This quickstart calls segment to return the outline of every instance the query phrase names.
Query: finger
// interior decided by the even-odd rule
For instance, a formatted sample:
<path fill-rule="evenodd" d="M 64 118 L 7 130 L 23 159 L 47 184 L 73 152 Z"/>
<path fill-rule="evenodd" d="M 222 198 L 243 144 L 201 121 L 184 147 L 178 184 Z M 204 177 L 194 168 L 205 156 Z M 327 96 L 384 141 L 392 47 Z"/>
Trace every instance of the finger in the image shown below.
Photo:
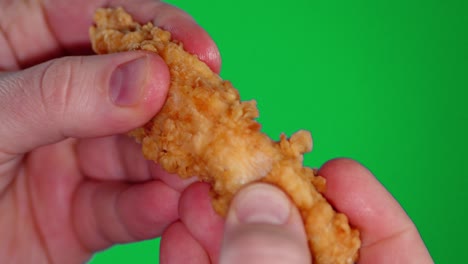
<path fill-rule="evenodd" d="M 355 161 L 347 159 L 335 159 L 324 164 L 318 173 L 327 179 L 327 189 L 325 195 L 339 211 L 345 213 L 349 218 L 351 223 L 361 231 L 362 247 L 360 254 L 360 263 L 431 263 L 430 257 L 422 241 L 416 228 L 410 219 L 398 203 L 392 196 L 367 169 Z"/>
<path fill-rule="evenodd" d="M 82 243 L 91 252 L 103 249 L 117 243 L 123 243 L 148 239 L 160 236 L 166 228 L 178 218 L 178 207 L 179 193 L 159 181 L 152 181 L 144 184 L 105 183 L 89 182 L 83 184 L 76 192 L 72 214 L 75 221 L 74 225 L 77 235 Z"/>
<path fill-rule="evenodd" d="M 1 52 L 5 57 L 5 61 L 3 56 L 0 70 L 16 70 L 47 60 L 45 59 L 61 55 L 62 51 L 59 44 L 55 39 L 53 33 L 49 29 L 47 22 L 41 10 L 41 1 L 0 1 L 0 38 L 4 39 Z M 33 40 L 34 45 L 31 44 Z"/>
<path fill-rule="evenodd" d="M 102 136 L 124 132 L 143 124 L 161 108 L 164 102 L 169 82 L 169 75 L 167 67 L 161 58 L 155 55 L 144 52 L 130 52 L 100 56 L 80 57 L 70 57 L 54 60 L 23 71 L 11 73 L 0 74 L 0 119 L 2 123 L 0 130 L 0 149 L 10 153 L 23 153 L 42 145 L 53 143 L 68 137 L 82 138 Z"/>
<path fill-rule="evenodd" d="M 211 263 L 210 259 L 202 247 L 192 236 L 186 228 L 181 222 L 175 222 L 163 233 L 160 246 L 160 263 L 165 264 L 178 264 L 182 263 L 203 264 Z"/>
<path fill-rule="evenodd" d="M 141 23 L 146 23 L 152 20 L 155 25 L 171 32 L 174 38 L 182 42 L 187 51 L 198 56 L 203 61 L 208 64 L 213 71 L 219 73 L 221 62 L 219 52 L 215 44 L 209 35 L 186 13 L 175 7 L 160 1 L 144 0 L 129 1 L 117 0 L 109 0 L 89 1 L 89 0 L 79 5 L 75 5 L 73 9 L 68 6 L 72 3 L 68 1 L 45 1 L 46 16 L 52 32 L 62 46 L 68 49 L 72 49 L 78 46 L 83 46 L 90 47 L 89 42 L 88 30 L 92 22 L 94 12 L 97 8 L 106 6 L 113 7 L 123 6 L 135 19 Z"/>
<path fill-rule="evenodd" d="M 219 215 L 215 213 L 210 202 L 209 191 L 210 186 L 205 183 L 194 183 L 187 188 L 182 194 L 179 204 L 179 212 L 180 218 L 189 232 L 200 244 L 207 252 L 213 264 L 218 262 L 224 226 L 224 220 Z"/>
<path fill-rule="evenodd" d="M 327 179 L 327 189 L 325 194 L 328 198 L 338 210 L 347 213 L 352 222 L 360 227 L 363 235 L 363 246 L 374 243 L 395 233 L 398 233 L 412 226 L 412 223 L 404 211 L 394 199 L 368 170 L 358 163 L 354 161 L 346 159 L 337 159 L 325 163 L 318 173 Z"/>
<path fill-rule="evenodd" d="M 141 23 L 145 23 L 152 20 L 154 24 L 170 32 L 173 38 L 183 43 L 185 50 L 192 54 L 196 54 L 200 60 L 204 61 L 214 72 L 219 73 L 221 65 L 221 61 L 219 51 L 216 45 L 206 31 L 200 27 L 190 15 L 176 7 L 160 1 L 137 0 L 130 3 L 127 1 L 113 1 L 111 5 L 116 6 L 121 5 Z M 144 6 L 147 8 L 140 8 Z"/>
<path fill-rule="evenodd" d="M 169 173 L 162 168 L 161 165 L 155 163 L 151 161 L 149 165 L 150 175 L 151 173 L 152 177 L 160 180 L 172 188 L 180 192 L 182 192 L 183 191 L 193 183 L 198 181 L 198 180 L 197 176 L 186 179 L 183 179 L 177 175 Z"/>
<path fill-rule="evenodd" d="M 78 160 L 81 172 L 90 179 L 102 181 L 144 182 L 150 180 L 160 180 L 176 191 L 182 192 L 188 186 L 198 179 L 195 177 L 188 179 L 183 179 L 174 174 L 168 173 L 152 161 L 146 160 L 142 154 L 141 145 L 135 142 L 134 138 L 124 135 L 118 135 L 116 136 L 94 138 L 82 140 L 77 144 L 76 151 L 78 155 Z"/>
<path fill-rule="evenodd" d="M 227 216 L 225 234 L 221 253 L 220 262 L 224 264 L 231 263 L 311 263 L 311 258 L 307 244 L 307 239 L 299 211 L 294 207 L 286 195 L 281 191 L 275 187 L 265 184 L 254 184 L 247 187 L 240 191 L 233 200 Z"/>
<path fill-rule="evenodd" d="M 115 181 L 138 182 L 143 182 L 152 179 L 149 169 L 149 165 L 147 160 L 143 156 L 140 145 L 135 142 L 135 140 L 125 135 L 112 136 L 95 138 L 81 140 L 76 147 L 79 165 L 82 173 L 91 179 L 103 181 Z"/>
<path fill-rule="evenodd" d="M 2 23 L 0 18 L 0 47 L 2 47 L 0 50 L 0 57 L 2 58 L 0 61 L 0 71 L 9 71 L 16 70 L 20 68 L 18 64 L 17 59 L 13 53 L 13 51 L 5 32 L 2 27 Z"/>
<path fill-rule="evenodd" d="M 81 175 L 77 167 L 75 154 L 73 148 L 76 140 L 70 139 L 55 144 L 49 145 L 37 149 L 33 152 L 29 153 L 24 161 L 24 168 L 27 168 L 27 174 L 22 175 L 28 177 L 17 176 L 15 182 L 22 182 L 23 179 L 27 184 L 21 193 L 29 198 L 31 211 L 34 218 L 34 225 L 44 238 L 43 243 L 44 247 L 48 249 L 52 249 L 56 252 L 67 252 L 67 259 L 77 259 L 77 262 L 85 256 L 89 256 L 92 252 L 77 244 L 76 233 L 72 224 L 70 210 L 76 188 L 81 182 Z M 53 259 L 57 263 L 66 263 L 66 259 Z"/>

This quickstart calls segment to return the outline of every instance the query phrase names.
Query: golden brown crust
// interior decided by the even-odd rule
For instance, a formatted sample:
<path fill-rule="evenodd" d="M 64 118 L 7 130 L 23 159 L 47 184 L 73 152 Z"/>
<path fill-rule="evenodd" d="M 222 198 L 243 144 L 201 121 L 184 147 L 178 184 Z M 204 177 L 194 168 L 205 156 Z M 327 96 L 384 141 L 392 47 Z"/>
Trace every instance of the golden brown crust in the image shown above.
<path fill-rule="evenodd" d="M 234 194 L 243 186 L 251 182 L 260 181 L 276 185 L 288 194 L 302 214 L 314 262 L 319 264 L 338 263 L 352 263 L 356 261 L 360 245 L 359 232 L 349 226 L 347 218 L 344 214 L 337 213 L 321 194 L 325 189 L 325 179 L 316 175 L 312 169 L 303 167 L 303 153 L 311 151 L 312 141 L 309 131 L 299 131 L 287 139 L 283 134 L 279 142 L 274 142 L 266 135 L 260 132 L 260 126 L 254 119 L 259 116 L 255 101 L 241 102 L 237 90 L 232 87 L 231 83 L 224 81 L 195 56 L 186 52 L 178 42 L 171 40 L 171 34 L 149 23 L 142 26 L 132 20 L 131 16 L 122 9 L 99 9 L 95 16 L 96 26 L 89 29 L 94 49 L 99 54 L 119 52 L 131 50 L 145 50 L 158 53 L 167 63 L 171 76 L 171 84 L 166 102 L 161 111 L 144 127 L 134 130 L 131 134 L 142 146 L 145 157 L 158 163 L 168 172 L 175 173 L 184 178 L 198 176 L 201 180 L 212 184 L 213 207 L 219 213 L 224 216 Z"/>

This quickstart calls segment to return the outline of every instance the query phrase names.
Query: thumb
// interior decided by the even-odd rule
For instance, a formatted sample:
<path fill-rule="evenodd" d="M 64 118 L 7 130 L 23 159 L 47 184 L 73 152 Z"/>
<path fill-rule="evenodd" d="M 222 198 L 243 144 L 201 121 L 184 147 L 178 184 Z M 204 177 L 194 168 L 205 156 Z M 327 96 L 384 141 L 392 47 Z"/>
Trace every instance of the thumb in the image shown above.
<path fill-rule="evenodd" d="M 68 137 L 82 138 L 102 136 L 125 132 L 145 123 L 153 115 L 159 110 L 164 102 L 169 82 L 169 73 L 167 67 L 162 59 L 156 55 L 144 52 L 129 52 L 115 54 L 81 57 L 68 57 L 52 60 L 22 71 L 0 73 L 0 119 L 3 123 L 0 127 L 0 150 L 12 154 L 24 153 L 39 146 L 56 142 Z"/>
<path fill-rule="evenodd" d="M 271 185 L 260 183 L 248 186 L 240 191 L 233 200 L 227 216 L 226 222 L 224 239 L 219 262 L 223 264 L 238 263 L 311 263 L 311 258 L 307 244 L 307 240 L 301 218 L 297 208 L 294 207 L 288 198 L 282 191 Z"/>

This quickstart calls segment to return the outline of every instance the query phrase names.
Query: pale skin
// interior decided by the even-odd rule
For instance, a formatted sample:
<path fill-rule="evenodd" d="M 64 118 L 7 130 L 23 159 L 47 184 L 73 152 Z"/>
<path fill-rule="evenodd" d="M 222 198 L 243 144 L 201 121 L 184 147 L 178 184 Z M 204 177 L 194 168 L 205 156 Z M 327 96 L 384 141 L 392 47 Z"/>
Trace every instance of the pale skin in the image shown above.
<path fill-rule="evenodd" d="M 121 134 L 143 124 L 156 114 L 164 102 L 169 80 L 167 68 L 161 58 L 152 54 L 133 52 L 91 57 L 88 33 L 93 11 L 101 6 L 123 6 L 141 22 L 150 21 L 172 32 L 189 52 L 196 54 L 217 73 L 221 67 L 219 52 L 208 34 L 185 13 L 161 2 L 148 0 L 126 1 L 16 1 L 0 0 L 0 234 L 0 258 L 3 263 L 83 263 L 96 252 L 114 245 L 162 236 L 160 263 L 310 263 L 311 259 L 298 211 L 281 191 L 269 185 L 257 184 L 247 187 L 236 196 L 225 220 L 214 213 L 209 202 L 208 185 L 178 178 L 165 172 L 154 163 L 144 160 L 138 145 L 129 138 Z M 319 173 L 327 179 L 328 189 L 325 195 L 338 210 L 347 214 L 352 224 L 361 230 L 362 246 L 359 263 L 433 263 L 417 229 L 401 207 L 368 170 L 350 159 L 337 159 L 324 164 Z M 117 71 L 129 72 L 133 79 L 112 78 Z M 137 92 L 125 90 L 125 81 L 138 84 Z"/>

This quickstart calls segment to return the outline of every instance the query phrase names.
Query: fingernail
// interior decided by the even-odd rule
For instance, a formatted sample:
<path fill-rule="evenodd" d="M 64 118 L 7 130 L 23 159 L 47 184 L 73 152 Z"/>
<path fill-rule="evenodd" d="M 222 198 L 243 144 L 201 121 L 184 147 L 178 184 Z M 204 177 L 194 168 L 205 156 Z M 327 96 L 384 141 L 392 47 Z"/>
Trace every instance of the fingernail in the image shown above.
<path fill-rule="evenodd" d="M 291 207 L 288 197 L 280 190 L 268 184 L 254 184 L 241 191 L 236 198 L 234 207 L 238 220 L 242 223 L 257 223 L 276 224 L 278 225 L 286 223 L 289 218 Z"/>
<path fill-rule="evenodd" d="M 140 102 L 147 79 L 149 65 L 147 55 L 139 58 L 129 61 L 118 66 L 111 75 L 110 84 L 110 96 L 112 101 L 119 106 L 130 106 L 135 105 Z"/>

